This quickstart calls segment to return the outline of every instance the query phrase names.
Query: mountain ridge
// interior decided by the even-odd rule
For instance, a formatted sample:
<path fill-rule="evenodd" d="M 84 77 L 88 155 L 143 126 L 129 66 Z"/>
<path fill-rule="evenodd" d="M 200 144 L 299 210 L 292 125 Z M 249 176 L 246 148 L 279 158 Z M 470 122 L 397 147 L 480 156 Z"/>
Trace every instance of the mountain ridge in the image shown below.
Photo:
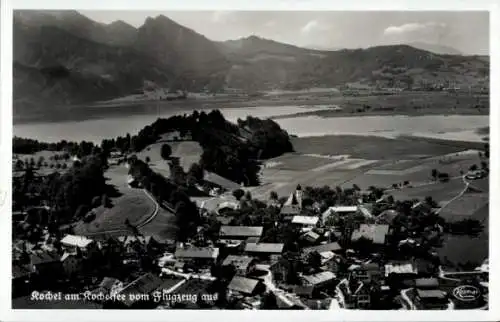
<path fill-rule="evenodd" d="M 139 29 L 119 20 L 106 24 L 96 22 L 75 11 L 15 11 L 14 16 L 14 104 L 31 105 L 25 103 L 30 100 L 45 107 L 55 104 L 73 104 L 96 101 L 130 94 L 144 87 L 144 83 L 154 83 L 159 87 L 175 89 L 218 91 L 226 87 L 240 88 L 244 90 L 293 89 L 340 86 L 350 82 L 359 82 L 374 85 L 394 86 L 411 82 L 440 82 L 451 80 L 457 83 L 471 84 L 483 81 L 489 72 L 489 57 L 440 55 L 406 45 L 377 46 L 364 49 L 346 49 L 331 51 L 304 48 L 256 36 L 250 36 L 218 43 L 162 15 L 147 18 Z M 52 74 L 43 73 L 46 68 L 60 72 L 61 78 L 51 78 Z M 27 93 L 25 89 L 38 89 L 41 93 Z M 83 97 L 78 91 L 78 87 L 85 88 Z"/>

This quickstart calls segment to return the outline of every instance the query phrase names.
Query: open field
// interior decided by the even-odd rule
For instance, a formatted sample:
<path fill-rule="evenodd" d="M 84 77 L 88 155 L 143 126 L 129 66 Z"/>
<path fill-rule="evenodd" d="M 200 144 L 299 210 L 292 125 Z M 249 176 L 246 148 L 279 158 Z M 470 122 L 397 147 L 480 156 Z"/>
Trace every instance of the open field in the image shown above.
<path fill-rule="evenodd" d="M 441 216 L 448 220 L 459 220 L 471 217 L 478 211 L 489 203 L 489 195 L 486 193 L 466 193 L 445 206 L 440 212 Z"/>
<path fill-rule="evenodd" d="M 166 161 L 161 158 L 161 147 L 164 143 L 170 145 L 172 149 L 172 156 L 180 158 L 180 163 L 186 172 L 192 164 L 198 162 L 203 151 L 199 143 L 192 141 L 164 141 L 160 140 L 152 145 L 150 145 L 140 152 L 136 154 L 139 159 L 145 161 L 146 157 L 150 158 L 150 167 L 155 171 L 169 178 L 170 172 L 169 167 Z"/>
<path fill-rule="evenodd" d="M 469 146 L 462 146 L 462 142 L 442 144 L 433 140 L 415 140 L 407 138 L 389 139 L 374 137 L 344 136 L 326 136 L 324 137 L 294 138 L 293 141 L 296 152 L 266 161 L 269 166 L 264 167 L 261 174 L 262 186 L 249 189 L 255 197 L 268 198 L 270 192 L 275 191 L 281 196 L 287 196 L 299 183 L 303 186 L 340 186 L 350 188 L 355 184 L 364 189 L 372 185 L 380 187 L 391 188 L 393 184 L 398 184 L 408 180 L 411 187 L 389 191 L 396 199 L 421 198 L 432 196 L 438 201 L 449 201 L 464 189 L 460 171 L 467 172 L 470 165 L 480 163 L 477 151 L 462 151 Z M 432 169 L 448 173 L 452 179 L 448 183 L 435 182 L 431 175 Z"/>
<path fill-rule="evenodd" d="M 102 232 L 121 229 L 126 229 L 125 220 L 128 219 L 131 224 L 137 225 L 147 218 L 152 215 L 155 208 L 155 202 L 141 189 L 130 188 L 127 183 L 127 179 L 128 169 L 123 165 L 118 166 L 112 166 L 105 172 L 105 176 L 108 180 L 108 184 L 116 189 L 118 192 L 116 196 L 110 196 L 113 207 L 109 208 L 99 207 L 94 210 L 96 214 L 96 219 L 89 223 L 79 222 L 75 229 L 79 233 L 84 234 Z"/>
<path fill-rule="evenodd" d="M 449 182 L 438 182 L 422 186 L 405 188 L 400 189 L 389 192 L 397 200 L 412 199 L 414 198 L 423 199 L 428 196 L 432 196 L 435 201 L 439 202 L 445 202 L 450 200 L 459 194 L 463 190 L 465 186 L 462 178 L 451 179 Z"/>
<path fill-rule="evenodd" d="M 331 135 L 327 136 L 305 137 L 295 138 L 291 139 L 296 152 L 306 154 L 337 155 L 349 155 L 354 158 L 382 160 L 419 159 L 423 157 L 428 157 L 454 153 L 468 149 L 468 144 L 460 142 L 442 142 L 438 140 L 417 139 L 404 137 L 393 139 L 370 136 L 354 136 L 342 135 L 340 136 Z"/>

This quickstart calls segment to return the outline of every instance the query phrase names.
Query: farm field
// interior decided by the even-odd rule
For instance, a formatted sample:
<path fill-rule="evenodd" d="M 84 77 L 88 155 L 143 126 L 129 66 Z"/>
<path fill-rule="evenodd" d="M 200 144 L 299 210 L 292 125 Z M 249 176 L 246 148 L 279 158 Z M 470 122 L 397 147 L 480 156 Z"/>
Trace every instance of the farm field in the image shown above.
<path fill-rule="evenodd" d="M 403 137 L 394 139 L 370 136 L 339 135 L 339 136 L 330 135 L 326 136 L 292 138 L 292 143 L 296 152 L 304 154 L 339 155 L 349 155 L 353 158 L 357 158 L 378 160 L 422 159 L 420 158 L 460 152 L 466 149 L 458 142 L 456 146 L 449 142 L 443 144 L 437 140 L 416 139 Z"/>
<path fill-rule="evenodd" d="M 468 192 L 445 206 L 440 212 L 441 216 L 448 220 L 459 220 L 472 217 L 475 213 L 484 207 L 488 205 L 489 201 L 489 197 L 488 193 L 470 193 Z"/>

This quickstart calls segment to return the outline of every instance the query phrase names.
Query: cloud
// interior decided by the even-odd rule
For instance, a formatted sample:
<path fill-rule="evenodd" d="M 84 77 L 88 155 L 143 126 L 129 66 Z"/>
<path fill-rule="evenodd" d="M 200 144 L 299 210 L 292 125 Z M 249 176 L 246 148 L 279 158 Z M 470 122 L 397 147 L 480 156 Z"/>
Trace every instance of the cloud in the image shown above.
<path fill-rule="evenodd" d="M 317 20 L 312 20 L 307 23 L 301 28 L 301 33 L 306 34 L 308 34 L 320 31 L 326 31 L 330 29 L 329 27 L 323 24 Z"/>
<path fill-rule="evenodd" d="M 431 32 L 439 29 L 446 28 L 446 24 L 442 23 L 430 22 L 425 23 L 409 23 L 397 26 L 390 26 L 385 29 L 383 33 L 386 36 L 398 36 L 408 34 L 417 34 Z"/>

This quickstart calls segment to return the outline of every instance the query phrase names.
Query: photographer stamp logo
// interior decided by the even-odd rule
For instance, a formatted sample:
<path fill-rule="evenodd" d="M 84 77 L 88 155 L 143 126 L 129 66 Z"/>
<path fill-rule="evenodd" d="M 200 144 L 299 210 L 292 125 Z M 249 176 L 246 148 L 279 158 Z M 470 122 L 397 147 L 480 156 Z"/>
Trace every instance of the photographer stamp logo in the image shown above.
<path fill-rule="evenodd" d="M 463 285 L 456 287 L 452 292 L 453 296 L 459 300 L 464 301 L 473 301 L 479 298 L 479 297 L 481 293 L 479 289 L 477 287 L 469 285 Z"/>

